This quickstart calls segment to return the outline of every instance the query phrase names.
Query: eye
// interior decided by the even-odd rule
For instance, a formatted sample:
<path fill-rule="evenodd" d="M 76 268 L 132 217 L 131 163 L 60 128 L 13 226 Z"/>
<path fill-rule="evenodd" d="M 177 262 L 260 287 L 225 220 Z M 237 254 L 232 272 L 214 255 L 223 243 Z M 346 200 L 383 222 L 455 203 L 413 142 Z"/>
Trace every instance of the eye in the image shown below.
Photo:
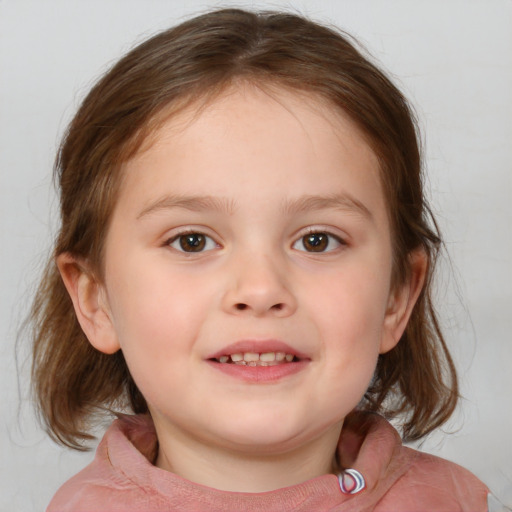
<path fill-rule="evenodd" d="M 317 232 L 311 232 L 303 236 L 294 243 L 293 248 L 300 251 L 321 253 L 319 252 L 329 252 L 338 248 L 345 243 L 338 237 L 329 233 L 319 231 Z"/>
<path fill-rule="evenodd" d="M 167 245 L 180 252 L 193 253 L 208 251 L 214 249 L 218 246 L 212 238 L 204 234 L 195 232 L 189 232 L 180 234 L 174 237 L 167 242 Z"/>

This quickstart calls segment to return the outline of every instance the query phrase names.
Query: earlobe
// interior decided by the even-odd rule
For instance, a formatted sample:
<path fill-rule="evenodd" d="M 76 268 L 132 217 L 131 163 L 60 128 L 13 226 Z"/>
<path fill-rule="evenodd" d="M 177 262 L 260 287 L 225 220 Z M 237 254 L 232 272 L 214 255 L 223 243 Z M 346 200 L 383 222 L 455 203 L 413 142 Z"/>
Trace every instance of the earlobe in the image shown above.
<path fill-rule="evenodd" d="M 422 290 L 424 285 L 428 267 L 428 257 L 423 249 L 419 249 L 414 251 L 409 255 L 410 275 L 406 282 L 396 288 L 390 295 L 384 323 L 383 334 L 380 349 L 381 354 L 385 353 L 394 348 L 399 341 L 406 327 L 414 307 Z"/>
<path fill-rule="evenodd" d="M 107 354 L 111 354 L 117 351 L 120 347 L 110 313 L 104 287 L 95 277 L 93 272 L 69 253 L 62 253 L 57 258 L 56 262 L 65 286 L 73 303 L 77 318 L 90 343 L 98 350 Z"/>

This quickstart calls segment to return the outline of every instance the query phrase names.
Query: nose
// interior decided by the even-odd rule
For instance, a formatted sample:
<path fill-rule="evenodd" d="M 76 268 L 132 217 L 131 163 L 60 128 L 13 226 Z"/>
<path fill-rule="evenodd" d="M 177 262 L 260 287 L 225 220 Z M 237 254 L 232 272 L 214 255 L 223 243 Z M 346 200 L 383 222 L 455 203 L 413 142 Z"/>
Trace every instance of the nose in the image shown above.
<path fill-rule="evenodd" d="M 292 315 L 297 307 L 296 299 L 290 288 L 287 278 L 287 273 L 283 264 L 267 255 L 257 255 L 253 254 L 248 256 L 230 264 L 230 273 L 229 284 L 223 299 L 223 309 L 230 314 L 241 315 L 285 317 Z"/>

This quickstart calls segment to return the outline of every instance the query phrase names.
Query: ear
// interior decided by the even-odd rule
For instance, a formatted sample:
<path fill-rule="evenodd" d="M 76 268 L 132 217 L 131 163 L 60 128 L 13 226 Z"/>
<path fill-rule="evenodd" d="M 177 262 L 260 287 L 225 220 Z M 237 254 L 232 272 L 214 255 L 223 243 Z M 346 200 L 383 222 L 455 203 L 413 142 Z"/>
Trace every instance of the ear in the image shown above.
<path fill-rule="evenodd" d="M 106 290 L 90 269 L 75 257 L 68 253 L 62 253 L 57 258 L 56 262 L 65 286 L 72 300 L 77 318 L 90 343 L 98 350 L 107 354 L 111 354 L 117 351 L 120 347 L 111 317 L 110 311 L 106 297 Z"/>
<path fill-rule="evenodd" d="M 392 290 L 389 297 L 380 349 L 381 354 L 385 353 L 394 348 L 399 341 L 405 329 L 410 317 L 415 304 L 422 289 L 425 281 L 428 265 L 428 259 L 424 249 L 419 249 L 410 253 L 409 257 L 410 273 L 409 277 L 406 282 Z"/>

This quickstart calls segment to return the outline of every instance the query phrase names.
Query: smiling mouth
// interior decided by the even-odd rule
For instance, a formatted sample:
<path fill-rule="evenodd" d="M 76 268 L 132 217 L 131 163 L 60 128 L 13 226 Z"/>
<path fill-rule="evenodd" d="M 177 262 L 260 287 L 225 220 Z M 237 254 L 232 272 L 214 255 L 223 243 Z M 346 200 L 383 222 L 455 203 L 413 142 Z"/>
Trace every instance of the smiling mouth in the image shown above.
<path fill-rule="evenodd" d="M 228 355 L 223 355 L 219 357 L 211 359 L 212 361 L 223 364 L 230 364 L 255 367 L 259 366 L 263 367 L 268 366 L 274 366 L 297 362 L 300 360 L 293 354 L 282 352 L 266 352 L 262 353 L 250 352 L 239 353 L 235 353 Z"/>

